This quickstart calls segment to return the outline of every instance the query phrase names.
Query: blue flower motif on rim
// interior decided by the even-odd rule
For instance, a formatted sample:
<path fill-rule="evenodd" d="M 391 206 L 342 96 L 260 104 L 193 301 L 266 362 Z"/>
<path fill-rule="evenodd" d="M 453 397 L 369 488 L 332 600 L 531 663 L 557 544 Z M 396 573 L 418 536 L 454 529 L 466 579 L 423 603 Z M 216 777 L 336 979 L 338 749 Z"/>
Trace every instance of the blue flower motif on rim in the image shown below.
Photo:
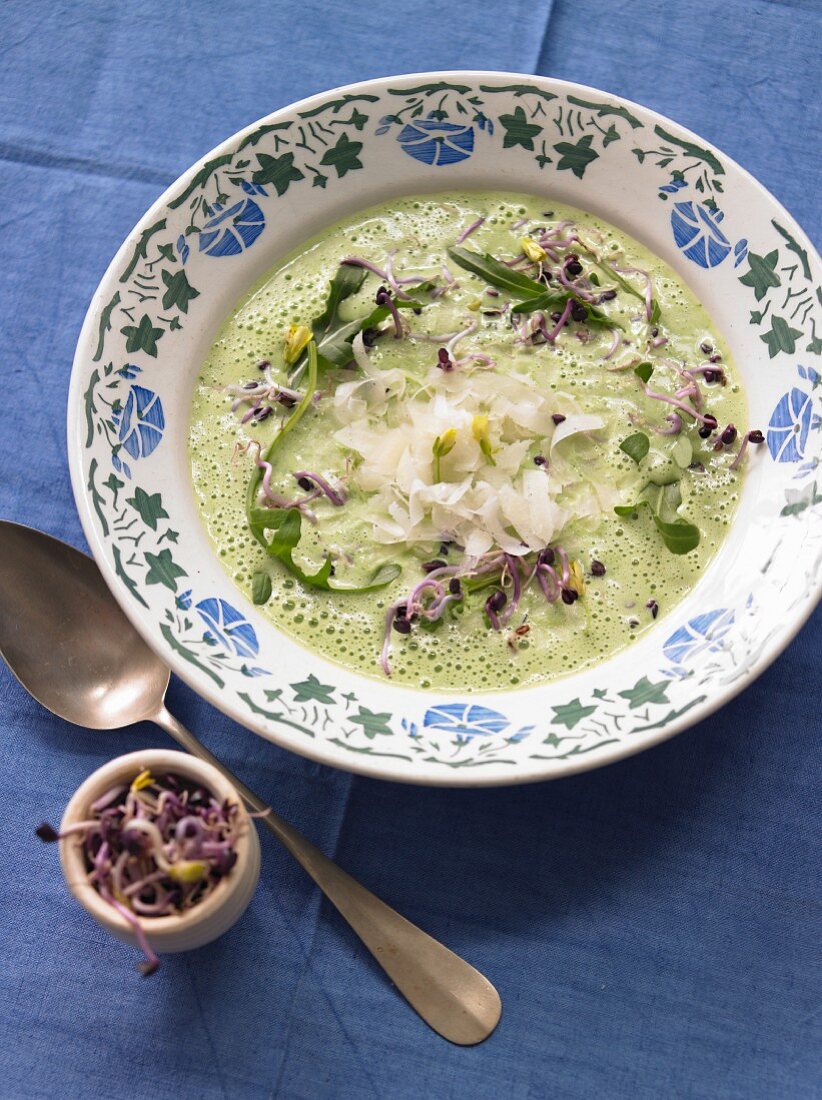
<path fill-rule="evenodd" d="M 425 728 L 439 730 L 463 739 L 469 739 L 477 737 L 499 737 L 510 727 L 510 721 L 504 715 L 487 707 L 475 704 L 454 703 L 434 706 L 426 712 L 423 724 Z M 513 742 L 522 741 L 535 727 L 526 725 L 510 736 L 509 740 Z"/>
<path fill-rule="evenodd" d="M 430 117 L 424 120 L 418 120 L 406 124 L 397 136 L 397 140 L 408 155 L 428 165 L 443 166 L 459 162 L 471 156 L 474 146 L 474 127 Z"/>
<path fill-rule="evenodd" d="M 720 608 L 702 614 L 692 619 L 669 636 L 663 646 L 663 652 L 668 660 L 675 665 L 680 665 L 695 658 L 705 650 L 718 648 L 718 643 L 731 627 L 734 621 L 734 611 L 724 608 Z"/>
<path fill-rule="evenodd" d="M 252 245 L 261 234 L 265 226 L 265 217 L 259 205 L 249 197 L 239 201 L 226 209 L 220 204 L 214 205 L 215 214 L 205 224 L 199 238 L 199 250 L 209 255 L 219 257 L 237 255 Z"/>
<path fill-rule="evenodd" d="M 207 627 L 206 639 L 221 645 L 241 657 L 253 657 L 259 652 L 259 646 L 254 627 L 225 599 L 212 597 L 202 600 L 195 605 L 195 609 Z"/>
<path fill-rule="evenodd" d="M 134 384 L 130 389 L 125 405 L 119 418 L 118 438 L 124 450 L 135 460 L 150 455 L 160 443 L 165 426 L 165 422 L 162 404 L 159 396 L 147 388 Z"/>
<path fill-rule="evenodd" d="M 731 251 L 731 244 L 718 227 L 724 216 L 720 210 L 714 213 L 691 201 L 675 203 L 671 212 L 671 223 L 675 241 L 686 257 L 704 268 L 710 268 L 720 265 Z"/>
<path fill-rule="evenodd" d="M 813 418 L 813 396 L 798 388 L 794 387 L 780 399 L 771 416 L 766 435 L 767 445 L 775 462 L 799 462 L 804 456 L 809 433 L 812 427 L 818 427 L 818 418 Z"/>

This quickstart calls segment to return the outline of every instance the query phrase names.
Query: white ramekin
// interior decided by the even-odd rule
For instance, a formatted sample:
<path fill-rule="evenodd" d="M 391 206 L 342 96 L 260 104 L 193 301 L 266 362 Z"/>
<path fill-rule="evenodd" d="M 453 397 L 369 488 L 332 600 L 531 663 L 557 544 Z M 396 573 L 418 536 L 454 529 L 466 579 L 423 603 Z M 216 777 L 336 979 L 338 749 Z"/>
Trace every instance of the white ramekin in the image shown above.
<path fill-rule="evenodd" d="M 257 831 L 234 787 L 211 765 L 185 753 L 171 750 L 146 750 L 120 756 L 93 772 L 77 790 L 67 805 L 61 823 L 61 831 L 89 816 L 91 804 L 106 791 L 121 782 L 131 781 L 142 769 L 149 769 L 156 776 L 172 773 L 207 788 L 221 801 L 227 798 L 239 804 L 241 831 L 236 844 L 237 862 L 208 897 L 182 915 L 139 918 L 151 947 L 160 954 L 190 950 L 207 944 L 227 931 L 245 911 L 255 890 L 260 874 L 260 846 Z M 59 840 L 61 865 L 70 891 L 90 914 L 119 940 L 137 946 L 137 941 L 131 926 L 90 884 L 82 848 L 82 836 L 75 835 Z"/>

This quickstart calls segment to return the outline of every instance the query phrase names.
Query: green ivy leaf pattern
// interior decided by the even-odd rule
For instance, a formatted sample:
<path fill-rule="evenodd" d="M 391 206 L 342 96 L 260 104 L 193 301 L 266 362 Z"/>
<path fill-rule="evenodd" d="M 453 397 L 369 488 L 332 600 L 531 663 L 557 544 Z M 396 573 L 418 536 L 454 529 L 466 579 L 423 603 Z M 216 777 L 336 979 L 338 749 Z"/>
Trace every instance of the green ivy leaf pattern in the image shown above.
<path fill-rule="evenodd" d="M 534 140 L 542 131 L 543 127 L 529 122 L 522 106 L 517 106 L 512 114 L 501 114 L 498 120 L 505 130 L 505 136 L 503 142 L 503 148 L 508 148 L 519 145 L 530 151 L 534 151 Z"/>
<path fill-rule="evenodd" d="M 184 314 L 188 313 L 189 302 L 194 298 L 198 297 L 200 292 L 191 286 L 183 269 L 173 272 L 163 269 L 160 275 L 167 289 L 162 299 L 163 309 L 167 311 L 177 307 Z"/>
<path fill-rule="evenodd" d="M 344 132 L 339 137 L 335 145 L 325 153 L 320 161 L 321 165 L 334 167 L 338 178 L 344 177 L 349 171 L 363 168 L 362 162 L 358 159 L 363 147 L 362 141 L 351 141 Z"/>
<path fill-rule="evenodd" d="M 156 555 L 147 551 L 144 556 L 149 569 L 145 579 L 147 585 L 161 584 L 173 592 L 177 593 L 177 579 L 187 575 L 185 571 L 172 560 L 171 552 L 167 549 L 163 549 Z"/>
<path fill-rule="evenodd" d="M 774 358 L 780 351 L 791 355 L 795 350 L 797 340 L 802 334 L 801 330 L 793 328 L 781 316 L 771 315 L 771 328 L 768 332 L 761 335 L 760 339 L 767 344 L 770 358 Z"/>
<path fill-rule="evenodd" d="M 148 315 L 144 313 L 138 325 L 129 325 L 122 328 L 121 333 L 126 336 L 126 352 L 130 354 L 143 351 L 154 358 L 157 354 L 157 342 L 164 334 L 164 330 L 153 326 Z"/>
<path fill-rule="evenodd" d="M 358 710 L 358 714 L 350 719 L 353 724 L 361 727 L 365 736 L 370 740 L 379 735 L 392 735 L 391 723 L 392 715 L 386 712 L 376 713 L 361 705 Z"/>
<path fill-rule="evenodd" d="M 569 703 L 552 708 L 554 712 L 553 722 L 563 725 L 569 730 L 573 730 L 577 724 L 585 718 L 594 713 L 597 709 L 596 705 L 585 706 L 581 702 L 578 697 Z"/>
<path fill-rule="evenodd" d="M 134 497 L 127 498 L 127 502 L 138 512 L 146 525 L 156 532 L 159 519 L 170 517 L 163 507 L 160 493 L 148 494 L 140 487 L 136 487 Z"/>
<path fill-rule="evenodd" d="M 252 180 L 255 184 L 264 185 L 273 184 L 278 196 L 284 195 L 293 181 L 304 179 L 304 173 L 294 166 L 294 154 L 289 152 L 277 157 L 261 153 L 257 154 L 259 169 L 253 173 Z"/>
<path fill-rule="evenodd" d="M 557 170 L 570 170 L 578 178 L 582 179 L 588 165 L 599 157 L 599 153 L 591 147 L 593 140 L 592 135 L 586 135 L 574 143 L 564 141 L 553 145 L 554 150 L 561 155 L 557 165 Z"/>
<path fill-rule="evenodd" d="M 631 709 L 633 710 L 650 703 L 656 704 L 669 702 L 666 692 L 670 686 L 670 681 L 661 681 L 657 683 L 650 682 L 647 677 L 642 676 L 632 688 L 619 692 L 620 697 L 625 698 L 628 702 Z"/>
<path fill-rule="evenodd" d="M 335 687 L 322 684 L 314 674 L 309 674 L 306 680 L 291 685 L 294 695 L 295 702 L 306 702 L 314 700 L 327 705 L 333 705 Z"/>
<path fill-rule="evenodd" d="M 748 252 L 749 271 L 738 280 L 744 285 L 753 288 L 757 302 L 761 301 L 771 287 L 780 287 L 781 281 L 775 270 L 778 258 L 778 250 L 773 250 L 763 257 L 752 252 Z"/>

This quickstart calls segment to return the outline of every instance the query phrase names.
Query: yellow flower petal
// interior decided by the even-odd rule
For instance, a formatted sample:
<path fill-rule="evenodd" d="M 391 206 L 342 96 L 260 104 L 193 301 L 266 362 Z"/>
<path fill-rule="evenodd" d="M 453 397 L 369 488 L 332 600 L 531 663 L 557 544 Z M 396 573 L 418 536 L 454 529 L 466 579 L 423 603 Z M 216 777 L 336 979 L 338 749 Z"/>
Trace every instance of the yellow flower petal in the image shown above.
<path fill-rule="evenodd" d="M 293 365 L 298 361 L 312 337 L 312 332 L 307 326 L 291 324 L 286 332 L 283 353 L 286 364 Z"/>
<path fill-rule="evenodd" d="M 534 262 L 540 262 L 546 258 L 547 254 L 543 248 L 535 241 L 531 238 L 527 237 L 522 237 L 520 243 L 522 250 L 528 259 Z"/>

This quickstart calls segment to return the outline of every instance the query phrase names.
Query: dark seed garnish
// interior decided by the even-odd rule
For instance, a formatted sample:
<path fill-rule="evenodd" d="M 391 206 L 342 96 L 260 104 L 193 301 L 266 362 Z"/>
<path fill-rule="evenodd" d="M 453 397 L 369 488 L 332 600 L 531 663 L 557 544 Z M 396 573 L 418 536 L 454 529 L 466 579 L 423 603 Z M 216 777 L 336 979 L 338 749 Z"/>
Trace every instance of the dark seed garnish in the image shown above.
<path fill-rule="evenodd" d="M 756 429 L 749 432 L 748 435 L 749 442 L 758 445 L 764 443 L 764 436 L 761 430 Z"/>
<path fill-rule="evenodd" d="M 719 372 L 712 370 L 705 370 L 703 377 L 705 382 L 708 384 L 712 384 L 718 381 Z"/>
<path fill-rule="evenodd" d="M 59 833 L 48 823 L 43 823 L 35 829 L 35 833 L 42 841 L 50 843 L 59 840 Z"/>
<path fill-rule="evenodd" d="M 555 311 L 551 313 L 551 320 L 558 323 L 562 315 L 560 311 Z"/>
<path fill-rule="evenodd" d="M 737 429 L 733 424 L 729 424 L 723 431 L 721 435 L 721 442 L 727 446 L 731 445 L 737 437 Z"/>
<path fill-rule="evenodd" d="M 539 564 L 553 565 L 556 555 L 552 547 L 547 547 L 540 551 L 538 557 Z"/>
<path fill-rule="evenodd" d="M 566 416 L 564 414 L 560 414 L 552 414 L 552 420 L 555 425 L 558 425 L 562 423 L 566 420 Z"/>
<path fill-rule="evenodd" d="M 650 599 L 646 604 L 646 608 L 650 611 L 652 616 L 654 619 L 658 616 L 659 606 L 656 600 Z"/>
<path fill-rule="evenodd" d="M 534 457 L 533 461 L 536 466 L 547 466 L 547 460 L 544 455 L 539 454 Z"/>
<path fill-rule="evenodd" d="M 259 411 L 255 413 L 254 418 L 258 424 L 268 418 L 273 412 L 271 405 L 262 407 Z"/>
<path fill-rule="evenodd" d="M 313 490 L 314 486 L 313 482 L 309 478 L 305 477 L 300 477 L 298 480 L 298 486 L 305 491 L 309 491 Z"/>
<path fill-rule="evenodd" d="M 501 611 L 507 602 L 507 594 L 501 589 L 496 589 L 486 602 L 486 607 L 493 612 Z"/>
<path fill-rule="evenodd" d="M 571 309 L 571 316 L 574 321 L 581 322 L 587 320 L 588 315 L 586 307 L 582 303 L 574 302 Z"/>
<path fill-rule="evenodd" d="M 717 353 L 713 353 L 709 358 L 709 362 L 714 363 L 721 362 L 722 358 L 721 354 Z"/>
<path fill-rule="evenodd" d="M 606 567 L 600 560 L 593 560 L 591 564 L 591 574 L 598 577 L 604 576 L 606 573 Z"/>
<path fill-rule="evenodd" d="M 639 620 L 633 618 L 631 619 L 630 619 L 628 624 L 631 629 L 635 628 L 640 625 L 639 624 Z"/>
<path fill-rule="evenodd" d="M 277 395 L 277 399 L 280 404 L 287 408 L 291 408 L 295 406 L 296 402 L 295 398 L 282 392 Z"/>
<path fill-rule="evenodd" d="M 658 327 L 654 326 L 655 327 L 652 327 L 650 331 L 650 335 L 655 338 L 659 335 L 659 331 Z"/>
<path fill-rule="evenodd" d="M 705 472 L 705 466 L 700 461 L 696 461 L 689 464 L 688 469 L 699 472 Z"/>
<path fill-rule="evenodd" d="M 429 573 L 447 566 L 447 562 L 439 559 L 434 559 L 423 563 L 421 567 L 424 573 Z"/>
<path fill-rule="evenodd" d="M 417 316 L 420 316 L 422 313 L 422 309 L 419 307 L 413 307 L 412 309 L 412 313 Z"/>
<path fill-rule="evenodd" d="M 600 296 L 600 302 L 608 301 L 612 300 L 616 298 L 617 294 L 616 290 L 610 289 L 603 292 Z"/>
<path fill-rule="evenodd" d="M 486 310 L 481 312 L 484 317 L 497 317 L 501 315 L 501 310 Z"/>
<path fill-rule="evenodd" d="M 441 541 L 439 548 L 439 553 L 442 555 L 447 555 L 449 552 L 453 544 L 447 541 Z"/>
<path fill-rule="evenodd" d="M 707 425 L 703 425 L 698 429 L 698 434 L 701 438 L 706 439 L 712 434 L 713 429 Z"/>
<path fill-rule="evenodd" d="M 412 627 L 410 621 L 405 618 L 395 618 L 393 624 L 393 629 L 400 634 L 407 635 L 411 633 Z"/>
<path fill-rule="evenodd" d="M 365 347 L 373 347 L 379 334 L 376 328 L 368 328 L 363 331 L 363 342 Z"/>
<path fill-rule="evenodd" d="M 713 345 L 706 341 L 700 344 L 700 351 L 707 356 L 713 352 Z"/>
<path fill-rule="evenodd" d="M 578 598 L 578 594 L 575 590 L 568 587 L 563 587 L 561 595 L 562 601 L 567 605 L 573 604 Z"/>
<path fill-rule="evenodd" d="M 461 587 L 461 583 L 458 578 L 454 577 L 449 582 L 449 592 L 453 595 L 461 595 L 462 590 Z"/>
<path fill-rule="evenodd" d="M 715 452 L 719 452 L 723 450 L 724 444 L 721 438 L 718 438 L 713 445 L 713 449 Z"/>
<path fill-rule="evenodd" d="M 580 262 L 575 258 L 569 258 L 565 265 L 565 269 L 568 274 L 572 276 L 578 276 L 582 274 L 583 268 Z"/>
<path fill-rule="evenodd" d="M 248 390 L 252 390 L 256 388 L 258 384 L 252 381 L 247 382 L 249 383 L 244 384 L 244 389 Z"/>
<path fill-rule="evenodd" d="M 257 370 L 264 371 L 271 366 L 270 360 L 264 359 L 258 363 Z"/>

